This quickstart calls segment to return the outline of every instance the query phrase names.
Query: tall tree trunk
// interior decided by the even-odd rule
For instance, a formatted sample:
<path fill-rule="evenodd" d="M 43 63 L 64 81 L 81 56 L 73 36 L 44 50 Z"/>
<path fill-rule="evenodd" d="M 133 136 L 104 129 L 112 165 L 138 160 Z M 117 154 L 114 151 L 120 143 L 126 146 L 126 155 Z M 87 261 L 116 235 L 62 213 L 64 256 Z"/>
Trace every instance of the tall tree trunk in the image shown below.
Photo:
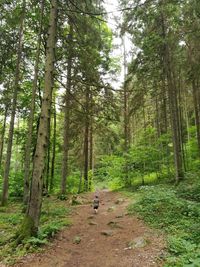
<path fill-rule="evenodd" d="M 85 114 L 85 126 L 84 143 L 84 183 L 85 191 L 88 191 L 88 173 L 89 155 L 88 151 L 89 147 L 89 89 L 87 86 L 86 91 L 86 97 Z"/>
<path fill-rule="evenodd" d="M 78 194 L 81 193 L 82 189 L 82 185 L 83 171 L 82 167 L 81 165 L 80 171 L 79 184 L 78 190 Z"/>
<path fill-rule="evenodd" d="M 3 122 L 3 126 L 1 135 L 0 150 L 0 168 L 1 170 L 2 161 L 3 153 L 4 143 L 4 139 L 6 128 L 6 123 L 8 112 L 8 107 L 6 104 L 4 118 Z"/>
<path fill-rule="evenodd" d="M 127 156 L 129 148 L 129 123 L 128 112 L 129 114 L 128 107 L 128 96 L 127 87 L 128 83 L 126 81 L 127 63 L 126 56 L 125 37 L 124 35 L 122 39 L 123 49 L 123 59 L 124 77 L 123 96 L 123 110 L 124 116 L 123 121 L 124 119 L 124 148 L 125 164 L 124 168 L 125 176 L 125 183 L 128 187 L 129 183 L 129 177 L 128 164 L 128 160 Z"/>
<path fill-rule="evenodd" d="M 17 160 L 14 161 L 13 168 L 15 175 L 16 178 L 16 175 L 18 172 L 21 166 L 20 163 L 21 163 L 19 149 L 19 135 L 17 135 L 14 141 L 15 141 L 15 143 L 14 148 L 15 146 L 14 154 Z M 16 128 L 16 132 L 19 132 L 19 117 L 16 117 L 16 120 L 15 124 Z"/>
<path fill-rule="evenodd" d="M 67 82 L 65 98 L 64 118 L 64 124 L 63 143 L 63 151 L 62 168 L 61 187 L 61 194 L 66 194 L 66 188 L 67 178 L 69 170 L 68 162 L 69 158 L 69 135 L 70 117 L 69 119 L 70 113 L 70 96 L 71 88 L 72 68 L 72 48 L 73 42 L 72 44 L 73 33 L 73 29 L 72 24 L 70 18 L 69 20 L 69 24 L 70 28 L 69 33 L 69 54 L 68 58 L 67 75 Z"/>
<path fill-rule="evenodd" d="M 81 146 L 79 152 L 80 150 L 80 154 L 79 154 L 77 159 L 79 163 L 80 176 L 79 181 L 78 193 L 81 193 L 83 191 L 82 186 L 83 181 L 84 165 L 84 131 L 81 136 L 83 137 L 81 141 Z"/>
<path fill-rule="evenodd" d="M 93 131 L 92 116 L 91 117 L 90 121 L 89 134 L 89 168 L 90 172 L 89 181 L 88 188 L 90 192 L 92 184 L 93 170 Z"/>
<path fill-rule="evenodd" d="M 168 129 L 168 125 L 167 108 L 167 100 L 166 102 L 167 96 L 166 79 L 165 70 L 163 70 L 163 72 L 161 76 L 162 83 L 161 87 L 160 100 L 161 105 L 160 110 L 161 108 L 160 115 L 161 118 L 160 123 L 160 133 L 162 134 L 166 134 Z M 161 63 L 161 65 L 165 64 L 162 58 Z"/>
<path fill-rule="evenodd" d="M 24 177 L 24 190 L 23 201 L 26 206 L 28 202 L 29 193 L 30 181 L 30 172 L 31 152 L 32 141 L 33 131 L 34 114 L 35 108 L 35 102 L 37 87 L 38 77 L 39 65 L 40 53 L 41 49 L 42 25 L 44 9 L 44 0 L 42 0 L 40 6 L 41 10 L 40 17 L 40 25 L 38 35 L 37 48 L 36 53 L 36 57 L 34 69 L 34 75 L 32 91 L 31 103 L 30 108 L 30 112 L 28 120 L 28 131 L 26 143 L 25 156 Z"/>
<path fill-rule="evenodd" d="M 54 111 L 53 115 L 54 120 L 53 127 L 53 139 L 52 144 L 53 142 L 52 154 L 51 169 L 50 186 L 50 192 L 52 192 L 54 185 L 54 178 L 55 166 L 56 150 L 56 109 L 55 100 L 54 103 Z"/>
<path fill-rule="evenodd" d="M 184 111 L 186 123 L 187 135 L 187 142 L 191 141 L 190 140 L 190 131 L 189 133 L 190 124 L 188 111 L 187 100 L 186 92 L 184 92 Z"/>
<path fill-rule="evenodd" d="M 161 117 L 160 119 L 159 107 L 158 98 L 156 94 L 155 99 L 156 108 L 155 113 L 156 111 L 155 117 L 156 115 L 155 119 L 155 123 L 157 131 L 157 138 L 159 138 L 161 134 L 161 129 L 160 125 Z M 156 93 L 157 95 L 157 90 Z"/>
<path fill-rule="evenodd" d="M 183 122 L 185 121 L 183 109 L 183 100 L 182 93 L 184 96 L 184 87 L 182 83 L 182 78 L 181 80 L 182 74 L 180 71 L 179 75 L 178 92 L 178 108 L 179 116 L 180 136 L 181 142 L 182 158 L 184 171 L 187 171 L 187 165 L 188 161 L 187 156 L 187 152 L 185 147 L 184 138 L 184 129 Z"/>
<path fill-rule="evenodd" d="M 200 113 L 198 101 L 198 91 L 197 84 L 194 78 L 192 82 L 193 95 L 194 109 L 195 113 L 195 117 L 196 131 L 197 141 L 199 153 L 200 156 Z"/>
<path fill-rule="evenodd" d="M 13 139 L 14 127 L 15 116 L 16 112 L 17 98 L 19 90 L 20 74 L 20 68 L 22 56 L 22 52 L 23 34 L 24 25 L 25 11 L 25 7 L 26 5 L 25 0 L 23 2 L 23 4 L 21 18 L 20 24 L 19 35 L 17 51 L 17 58 L 15 74 L 13 93 L 12 99 L 13 99 L 11 110 L 11 117 L 10 122 L 8 139 L 7 148 L 6 158 L 4 170 L 3 183 L 2 202 L 2 206 L 6 205 L 8 198 L 9 179 L 10 165 L 12 150 Z"/>
<path fill-rule="evenodd" d="M 161 134 L 165 134 L 168 132 L 169 124 L 168 126 L 169 121 L 168 123 L 167 100 L 167 90 L 166 79 L 165 68 L 163 68 L 161 77 L 162 85 L 160 97 L 161 107 L 161 120 L 160 125 L 161 123 L 160 131 L 161 129 Z M 170 174 L 170 159 L 169 161 L 170 154 L 170 150 L 168 144 L 165 143 L 167 142 L 162 142 L 162 145 L 165 150 L 164 154 L 166 154 L 165 161 L 163 161 L 163 164 L 165 164 L 168 166 L 167 169 L 169 176 Z M 163 67 L 164 63 L 165 65 L 163 56 L 162 54 L 161 64 Z"/>
<path fill-rule="evenodd" d="M 92 170 L 93 170 L 93 128 L 92 123 L 91 121 L 90 130 L 89 141 L 90 145 L 89 148 L 90 146 L 90 151 L 89 156 L 90 154 L 89 161 L 89 169 Z"/>
<path fill-rule="evenodd" d="M 174 156 L 175 162 L 176 178 L 176 182 L 180 182 L 179 181 L 184 178 L 183 167 L 182 148 L 181 141 L 180 127 L 179 114 L 177 99 L 177 95 L 175 82 L 173 80 L 171 69 L 171 64 L 168 53 L 167 51 L 166 61 L 167 71 L 168 89 L 168 93 L 170 109 L 171 121 L 173 138 Z"/>
<path fill-rule="evenodd" d="M 43 184 L 43 194 L 47 195 L 49 188 L 49 179 L 50 169 L 50 165 L 51 149 L 51 140 L 50 142 L 51 136 L 51 125 L 50 120 L 51 120 L 50 118 L 48 127 L 48 131 L 49 137 L 48 135 L 47 153 L 46 168 L 45 176 L 45 180 Z"/>
<path fill-rule="evenodd" d="M 174 72 L 173 69 L 171 56 L 170 51 L 171 53 L 170 48 L 168 43 L 168 39 L 166 37 L 165 21 L 164 14 L 161 14 L 162 24 L 162 31 L 164 43 L 163 49 L 164 65 L 164 71 L 166 75 L 168 89 L 168 93 L 170 112 L 170 116 L 172 129 L 173 141 L 174 154 L 174 158 L 176 177 L 176 182 L 179 182 L 184 177 L 183 166 L 183 162 L 181 140 L 181 136 L 179 116 L 179 112 L 177 94 L 177 89 Z"/>
<path fill-rule="evenodd" d="M 57 0 L 52 0 L 51 5 L 48 36 L 47 45 L 47 51 L 45 65 L 44 90 L 42 102 L 41 113 L 38 132 L 36 148 L 33 165 L 33 173 L 32 180 L 31 184 L 30 197 L 27 210 L 26 215 L 19 233 L 18 241 L 28 236 L 37 234 L 40 216 L 42 203 L 42 197 L 43 177 L 44 173 L 47 150 L 48 140 L 48 126 L 50 118 L 53 86 L 53 79 L 55 56 L 56 37 L 57 5 Z"/>
<path fill-rule="evenodd" d="M 125 154 L 127 153 L 128 149 L 129 140 L 128 135 L 128 95 L 127 90 L 126 73 L 127 66 L 126 55 L 125 39 L 125 35 L 122 40 L 123 46 L 123 58 L 124 78 L 123 95 L 123 99 L 124 117 L 124 148 Z"/>

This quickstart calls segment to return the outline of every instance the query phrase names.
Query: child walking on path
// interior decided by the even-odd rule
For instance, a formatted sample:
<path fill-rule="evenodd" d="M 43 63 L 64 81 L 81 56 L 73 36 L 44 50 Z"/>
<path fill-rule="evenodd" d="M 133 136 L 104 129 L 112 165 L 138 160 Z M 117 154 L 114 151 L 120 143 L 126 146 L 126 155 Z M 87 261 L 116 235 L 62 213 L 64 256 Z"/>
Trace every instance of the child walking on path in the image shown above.
<path fill-rule="evenodd" d="M 98 195 L 95 195 L 95 197 L 93 201 L 93 206 L 95 214 L 96 213 L 98 213 L 99 202 L 99 198 Z"/>

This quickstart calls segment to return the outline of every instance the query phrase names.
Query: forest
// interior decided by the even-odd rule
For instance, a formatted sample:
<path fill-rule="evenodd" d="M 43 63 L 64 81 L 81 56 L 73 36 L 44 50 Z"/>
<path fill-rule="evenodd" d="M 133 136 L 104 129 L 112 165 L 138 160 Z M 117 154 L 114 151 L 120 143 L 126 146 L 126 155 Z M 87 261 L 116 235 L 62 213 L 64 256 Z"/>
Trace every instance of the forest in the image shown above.
<path fill-rule="evenodd" d="M 62 229 L 69 228 L 73 225 L 69 218 L 74 209 L 83 203 L 84 198 L 91 200 L 97 191 L 104 196 L 106 190 L 119 194 L 129 202 L 127 209 L 128 216 L 138 216 L 147 226 L 164 235 L 165 248 L 156 266 L 194 266 L 200 267 L 200 91 L 200 0 L 114 0 L 110 1 L 92 0 L 0 0 L 0 248 L 0 266 L 12 265 L 27 254 L 37 252 L 49 243 Z M 110 2 L 112 9 L 106 9 Z M 37 266 L 31 264 L 18 266 Z M 133 266 L 151 266 L 142 264 Z M 85 267 L 90 265 L 75 265 Z"/>

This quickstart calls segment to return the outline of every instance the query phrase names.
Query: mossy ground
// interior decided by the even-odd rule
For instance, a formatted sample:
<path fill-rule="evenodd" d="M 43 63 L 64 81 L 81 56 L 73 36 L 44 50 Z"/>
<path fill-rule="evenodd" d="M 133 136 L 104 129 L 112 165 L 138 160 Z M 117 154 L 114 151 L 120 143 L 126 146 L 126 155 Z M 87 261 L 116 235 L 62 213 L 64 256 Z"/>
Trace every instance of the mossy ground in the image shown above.
<path fill-rule="evenodd" d="M 37 237 L 32 237 L 24 240 L 22 244 L 17 245 L 15 237 L 16 233 L 19 229 L 23 220 L 24 216 L 22 213 L 23 207 L 22 203 L 13 199 L 6 207 L 0 207 L 0 237 L 1 235 L 0 244 L 0 262 L 10 265 L 14 263 L 17 259 L 29 253 L 36 251 L 41 250 L 43 245 L 48 243 L 49 238 L 51 238 L 60 230 L 65 226 L 70 225 L 70 221 L 68 217 L 71 210 L 68 206 L 66 201 L 62 201 L 54 197 L 45 198 L 43 204 L 39 232 Z"/>
<path fill-rule="evenodd" d="M 200 211 L 199 192 L 197 189 L 200 185 L 198 181 L 200 177 L 195 177 L 191 182 L 191 177 L 188 178 L 177 186 L 161 184 L 163 185 L 144 186 L 138 189 L 136 192 L 129 193 L 137 196 L 137 202 L 134 201 L 129 207 L 128 210 L 130 214 L 137 214 L 147 223 L 157 229 L 161 229 L 166 234 L 167 242 L 167 250 L 168 254 L 166 260 L 165 267 L 187 267 L 200 267 L 200 231 L 199 233 L 200 226 Z"/>

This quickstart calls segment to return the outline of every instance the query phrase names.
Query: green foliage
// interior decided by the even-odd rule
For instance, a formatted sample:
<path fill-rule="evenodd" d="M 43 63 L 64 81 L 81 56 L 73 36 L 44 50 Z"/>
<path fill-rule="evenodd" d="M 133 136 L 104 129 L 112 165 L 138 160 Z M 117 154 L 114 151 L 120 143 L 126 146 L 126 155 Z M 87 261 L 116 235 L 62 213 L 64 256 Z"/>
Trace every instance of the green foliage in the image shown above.
<path fill-rule="evenodd" d="M 190 138 L 186 144 L 187 154 L 188 159 L 187 163 L 189 170 L 193 170 L 191 171 L 196 172 L 200 171 L 200 165 L 199 154 L 197 142 L 196 133 L 196 126 L 192 126 L 188 129 L 188 133 L 190 136 Z"/>
<path fill-rule="evenodd" d="M 106 156 L 102 157 L 94 173 L 94 179 L 98 186 L 98 182 L 103 182 L 105 186 L 110 188 L 112 189 L 116 189 L 124 187 L 125 183 L 124 182 L 124 158 L 119 156 L 112 155 L 110 156 Z"/>
<path fill-rule="evenodd" d="M 67 195 L 63 194 L 58 194 L 57 198 L 60 200 L 67 200 L 68 196 L 67 198 Z"/>
<path fill-rule="evenodd" d="M 200 228 L 200 204 L 178 197 L 179 195 L 179 188 L 172 188 L 169 186 L 164 186 L 159 185 L 155 186 L 145 186 L 138 190 L 140 197 L 139 201 L 130 205 L 128 208 L 129 213 L 132 214 L 138 213 L 142 219 L 154 227 L 165 231 L 167 235 L 167 240 L 169 256 L 165 266 L 187 266 L 187 264 L 192 264 L 198 260 L 200 255 L 199 247 L 200 239 L 200 234 L 198 229 Z"/>
<path fill-rule="evenodd" d="M 168 250 L 173 254 L 178 256 L 179 255 L 188 253 L 192 252 L 196 249 L 196 245 L 195 245 L 188 241 L 180 237 L 178 237 L 170 236 L 168 240 Z"/>
<path fill-rule="evenodd" d="M 171 140 L 169 139 L 171 138 L 169 134 L 162 134 L 159 138 L 155 138 L 155 128 L 151 127 L 146 129 L 145 133 L 142 133 L 138 140 L 136 144 L 132 145 L 129 150 L 127 154 L 116 155 L 102 156 L 96 166 L 94 177 L 95 181 L 113 189 L 118 189 L 124 187 L 128 184 L 136 187 L 142 184 L 148 184 L 155 183 L 162 180 L 169 180 L 169 177 L 172 177 L 173 172 L 173 156 L 171 152 L 172 149 L 170 145 Z"/>
<path fill-rule="evenodd" d="M 40 247 L 38 246 L 44 245 L 48 243 L 47 239 L 41 238 L 43 239 L 36 237 L 32 237 L 30 238 L 25 241 L 25 243 L 30 245 L 31 246 L 36 247 Z"/>
<path fill-rule="evenodd" d="M 176 188 L 176 192 L 177 196 L 185 199 L 193 201 L 200 202 L 200 185 L 199 176 L 200 176 L 199 172 L 193 173 L 194 172 L 189 172 L 187 173 L 186 174 L 186 180 L 179 184 L 180 185 Z"/>
<path fill-rule="evenodd" d="M 22 198 L 23 194 L 23 178 L 24 180 L 23 172 L 20 171 L 16 172 L 12 171 L 10 174 L 10 196 L 13 197 Z"/>
<path fill-rule="evenodd" d="M 68 218 L 71 211 L 71 209 L 66 206 L 66 202 L 61 201 L 53 197 L 44 199 L 41 217 L 41 223 L 38 235 L 35 237 L 28 238 L 24 240 L 22 244 L 17 244 L 15 239 L 15 235 L 19 228 L 19 226 L 23 219 L 23 215 L 21 213 L 22 206 L 21 203 L 9 203 L 7 207 L 3 207 L 0 211 L 0 233 L 1 237 L 0 244 L 0 261 L 11 264 L 15 262 L 18 258 L 35 251 L 38 251 L 41 246 L 48 243 L 49 239 L 55 236 L 56 233 L 60 231 L 63 227 L 71 225 L 71 223 Z"/>
<path fill-rule="evenodd" d="M 80 173 L 81 172 L 77 171 L 75 172 L 70 175 L 69 176 L 67 179 L 67 192 L 69 193 L 73 193 L 71 194 L 77 193 L 79 185 L 80 175 Z"/>
<path fill-rule="evenodd" d="M 200 183 L 198 181 L 193 184 L 188 184 L 190 185 L 185 184 L 181 184 L 178 189 L 177 191 L 177 195 L 180 197 L 184 198 L 188 200 L 200 202 Z"/>
<path fill-rule="evenodd" d="M 42 226 L 39 233 L 38 234 L 38 238 L 42 239 L 54 237 L 55 234 L 65 226 L 70 225 L 69 220 L 68 222 L 65 218 L 65 220 L 56 221 L 50 222 L 49 223 Z"/>

